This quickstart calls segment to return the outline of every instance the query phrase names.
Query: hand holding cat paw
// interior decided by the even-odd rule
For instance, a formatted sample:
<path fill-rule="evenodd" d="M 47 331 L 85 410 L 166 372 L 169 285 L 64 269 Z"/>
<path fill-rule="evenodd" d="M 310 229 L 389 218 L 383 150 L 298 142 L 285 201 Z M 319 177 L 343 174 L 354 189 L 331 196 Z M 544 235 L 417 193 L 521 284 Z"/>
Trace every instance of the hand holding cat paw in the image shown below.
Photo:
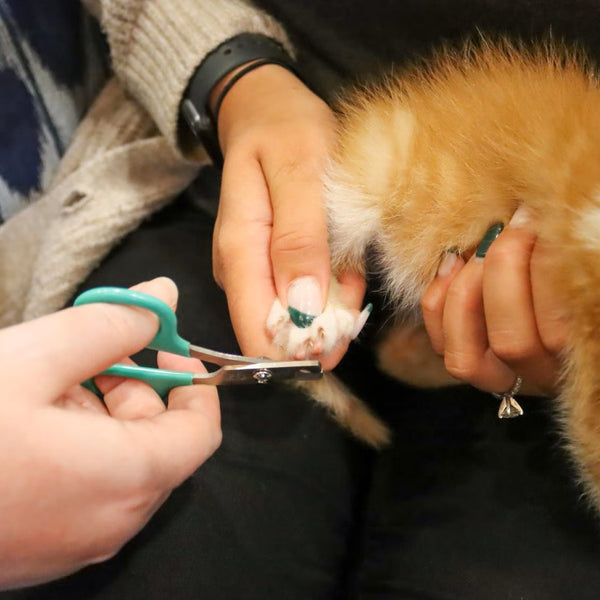
<path fill-rule="evenodd" d="M 330 263 L 326 213 L 322 198 L 322 177 L 334 134 L 335 121 L 331 109 L 290 72 L 277 65 L 264 65 L 243 76 L 230 90 L 224 100 L 219 113 L 219 134 L 224 157 L 224 166 L 219 209 L 213 240 L 213 268 L 216 280 L 226 293 L 232 323 L 242 351 L 248 355 L 286 358 L 282 349 L 273 344 L 265 325 L 270 308 L 278 297 L 287 307 L 287 293 L 291 282 L 310 276 L 316 281 L 319 305 L 329 295 Z M 361 306 L 366 284 L 360 275 L 350 274 L 342 278 L 344 305 L 356 310 Z M 322 362 L 325 369 L 332 369 L 344 354 L 347 344 L 335 348 Z M 321 343 L 317 334 L 312 341 L 314 350 Z M 295 342 L 295 355 L 301 346 L 310 342 Z"/>
<path fill-rule="evenodd" d="M 422 307 L 426 328 L 435 350 L 444 357 L 446 368 L 453 377 L 489 392 L 501 392 L 511 388 L 518 374 L 524 379 L 523 393 L 545 395 L 552 395 L 556 392 L 560 369 L 559 355 L 566 343 L 567 334 L 560 294 L 552 280 L 552 254 L 550 249 L 537 240 L 528 214 L 524 208 L 517 211 L 509 224 L 488 247 L 486 252 L 476 253 L 465 263 L 461 257 L 449 255 L 442 261 L 437 276 L 423 296 Z"/>

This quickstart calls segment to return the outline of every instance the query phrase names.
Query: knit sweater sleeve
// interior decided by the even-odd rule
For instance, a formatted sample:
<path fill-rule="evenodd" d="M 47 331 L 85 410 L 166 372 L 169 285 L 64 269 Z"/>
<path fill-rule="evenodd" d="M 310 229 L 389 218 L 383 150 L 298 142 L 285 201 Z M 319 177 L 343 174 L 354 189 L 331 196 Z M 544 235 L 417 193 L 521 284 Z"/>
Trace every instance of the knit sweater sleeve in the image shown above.
<path fill-rule="evenodd" d="M 268 15 L 243 0 L 84 0 L 90 11 L 98 17 L 108 38 L 114 70 L 125 86 L 148 111 L 163 134 L 174 144 L 178 144 L 179 107 L 183 94 L 194 71 L 208 53 L 224 41 L 243 32 L 262 33 L 277 40 L 290 49 L 285 33 L 278 23 Z"/>

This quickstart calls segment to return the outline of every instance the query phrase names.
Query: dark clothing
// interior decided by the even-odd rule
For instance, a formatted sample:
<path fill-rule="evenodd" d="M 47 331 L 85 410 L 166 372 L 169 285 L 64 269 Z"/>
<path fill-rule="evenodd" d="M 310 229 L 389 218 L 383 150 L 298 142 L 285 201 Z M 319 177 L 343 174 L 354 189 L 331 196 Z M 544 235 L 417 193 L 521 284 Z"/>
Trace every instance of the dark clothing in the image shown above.
<path fill-rule="evenodd" d="M 525 417 L 508 422 L 496 419 L 497 400 L 465 386 L 438 392 L 418 392 L 378 375 L 365 343 L 356 343 L 337 370 L 394 427 L 394 445 L 379 455 L 352 439 L 336 425 L 322 407 L 281 387 L 220 388 L 224 438 L 218 452 L 176 491 L 145 528 L 114 559 L 48 585 L 0 594 L 1 600 L 235 600 L 404 599 L 419 600 L 597 600 L 600 589 L 600 531 L 582 503 L 551 417 L 551 401 L 524 399 Z M 161 274 L 171 276 L 181 287 L 178 314 L 182 335 L 196 343 L 228 351 L 237 351 L 222 291 L 212 282 L 210 257 L 212 220 L 200 207 L 215 200 L 218 180 L 215 172 L 207 168 L 187 194 L 146 223 L 113 252 L 82 289 L 97 285 L 129 285 Z M 381 387 L 373 394 L 373 381 Z"/>
<path fill-rule="evenodd" d="M 600 594 L 600 530 L 582 502 L 553 420 L 551 400 L 524 399 L 524 418 L 499 422 L 496 399 L 466 386 L 431 393 L 408 388 L 377 373 L 367 343 L 374 326 L 372 321 L 336 371 L 393 426 L 394 445 L 380 453 L 372 452 L 341 430 L 320 406 L 283 387 L 220 388 L 224 442 L 214 456 L 174 493 L 147 527 L 113 559 L 52 584 L 0 595 L 1 600 L 317 600 L 321 599 L 502 600 L 597 600 Z M 369 2 L 261 0 L 261 4 L 285 24 L 299 48 L 304 71 L 331 96 L 337 89 L 328 82 L 332 73 L 344 82 L 427 53 L 434 43 L 470 36 L 478 26 L 485 30 L 537 38 L 552 27 L 555 35 L 579 40 L 600 57 L 600 7 L 593 2 L 560 0 L 496 2 L 480 0 L 399 2 L 376 0 Z M 224 296 L 212 280 L 211 253 L 212 221 L 204 211 L 217 197 L 218 173 L 206 168 L 188 193 L 142 226 L 111 254 L 85 285 L 129 285 L 159 275 L 170 275 L 180 286 L 179 318 L 182 335 L 196 343 L 225 351 L 237 351 Z"/>
<path fill-rule="evenodd" d="M 46 189 L 81 118 L 97 94 L 108 73 L 106 45 L 100 33 L 99 26 L 84 9 L 80 0 L 0 0 L 0 88 L 2 95 L 0 120 L 0 224 L 27 206 L 31 199 Z"/>
<path fill-rule="evenodd" d="M 427 56 L 433 48 L 443 43 L 455 45 L 483 34 L 527 41 L 544 38 L 551 32 L 554 38 L 577 43 L 587 49 L 597 60 L 600 56 L 600 4 L 591 0 L 372 0 L 304 0 L 296 2 L 288 0 L 254 0 L 256 4 L 277 18 L 285 27 L 299 52 L 299 63 L 308 80 L 325 96 L 332 98 L 338 90 L 331 83 L 332 78 L 344 83 L 368 80 L 381 71 L 398 68 L 420 57 Z"/>

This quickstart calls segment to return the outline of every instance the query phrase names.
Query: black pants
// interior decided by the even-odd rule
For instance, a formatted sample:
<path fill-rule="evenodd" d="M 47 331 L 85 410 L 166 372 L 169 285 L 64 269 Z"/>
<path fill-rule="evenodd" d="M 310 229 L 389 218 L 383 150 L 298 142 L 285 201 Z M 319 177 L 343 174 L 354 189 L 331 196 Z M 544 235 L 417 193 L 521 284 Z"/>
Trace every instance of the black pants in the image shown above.
<path fill-rule="evenodd" d="M 551 402 L 537 399 L 524 400 L 525 417 L 507 422 L 496 419 L 497 400 L 466 387 L 436 392 L 417 391 L 386 379 L 376 371 L 365 343 L 356 343 L 338 368 L 339 374 L 393 426 L 395 439 L 391 448 L 377 455 L 341 431 L 321 407 L 281 386 L 220 388 L 224 438 L 219 451 L 175 492 L 142 532 L 112 560 L 45 586 L 0 594 L 0 599 L 205 600 L 312 600 L 342 598 L 467 600 L 597 600 L 600 596 L 600 528 L 581 502 L 551 416 Z M 227 351 L 237 351 L 223 293 L 212 281 L 211 258 L 212 217 L 207 212 L 217 193 L 216 173 L 206 169 L 189 192 L 138 229 L 108 257 L 81 289 L 99 285 L 130 285 L 158 275 L 169 275 L 179 284 L 180 296 L 178 313 L 181 334 L 194 343 Z"/>

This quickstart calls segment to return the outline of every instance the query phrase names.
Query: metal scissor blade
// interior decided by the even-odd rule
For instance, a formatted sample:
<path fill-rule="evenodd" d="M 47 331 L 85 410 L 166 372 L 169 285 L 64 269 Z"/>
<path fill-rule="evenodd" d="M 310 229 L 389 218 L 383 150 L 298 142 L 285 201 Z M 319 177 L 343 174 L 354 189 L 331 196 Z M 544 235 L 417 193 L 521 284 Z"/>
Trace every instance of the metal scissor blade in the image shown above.
<path fill-rule="evenodd" d="M 241 363 L 255 364 L 261 362 L 268 360 L 266 359 L 253 357 L 247 357 L 240 355 L 221 352 L 190 344 L 189 347 L 190 356 L 212 364 L 225 365 L 238 365 Z"/>
<path fill-rule="evenodd" d="M 319 379 L 323 374 L 321 364 L 315 360 L 308 361 L 273 361 L 257 362 L 249 364 L 228 364 L 213 372 L 205 374 L 195 374 L 193 378 L 193 384 L 225 385 L 246 384 L 256 383 L 261 384 L 287 380 L 310 380 Z"/>

